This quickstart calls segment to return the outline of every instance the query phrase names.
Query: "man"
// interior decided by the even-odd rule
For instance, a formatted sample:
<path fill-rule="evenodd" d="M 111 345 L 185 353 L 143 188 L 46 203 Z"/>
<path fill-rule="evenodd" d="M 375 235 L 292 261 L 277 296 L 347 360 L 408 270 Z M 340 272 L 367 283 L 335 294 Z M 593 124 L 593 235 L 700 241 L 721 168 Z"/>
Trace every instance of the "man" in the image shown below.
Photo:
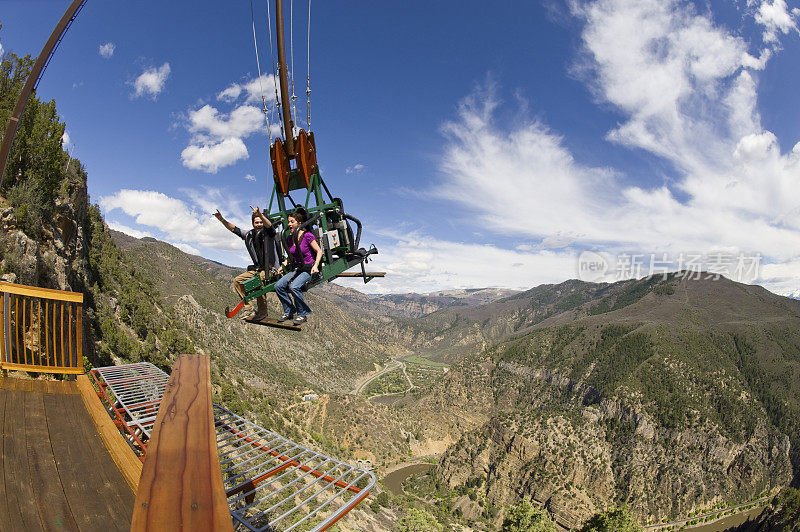
<path fill-rule="evenodd" d="M 227 229 L 243 239 L 248 252 L 253 262 L 247 269 L 247 271 L 234 278 L 232 288 L 240 297 L 244 298 L 244 290 L 242 283 L 258 274 L 264 280 L 267 273 L 278 265 L 278 258 L 275 243 L 276 232 L 270 221 L 259 209 L 251 206 L 252 212 L 251 221 L 254 228 L 246 232 L 225 220 L 218 209 L 214 215 Z M 258 321 L 264 319 L 267 315 L 266 297 L 263 295 L 257 298 L 257 309 L 253 315 L 252 306 L 249 313 L 243 317 Z"/>

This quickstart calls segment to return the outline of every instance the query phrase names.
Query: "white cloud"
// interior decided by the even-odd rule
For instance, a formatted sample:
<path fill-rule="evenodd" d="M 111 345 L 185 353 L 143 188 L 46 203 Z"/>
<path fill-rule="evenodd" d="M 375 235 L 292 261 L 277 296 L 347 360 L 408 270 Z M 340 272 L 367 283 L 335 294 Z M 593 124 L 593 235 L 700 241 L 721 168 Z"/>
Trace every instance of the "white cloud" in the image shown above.
<path fill-rule="evenodd" d="M 117 222 L 107 220 L 107 225 L 113 230 L 124 233 L 130 236 L 140 239 L 146 237 L 154 237 L 150 232 L 138 230 Z"/>
<path fill-rule="evenodd" d="M 758 11 L 755 16 L 755 21 L 765 27 L 763 36 L 764 42 L 774 43 L 778 41 L 778 33 L 787 34 L 793 30 L 798 31 L 796 19 L 800 13 L 800 9 L 795 8 L 790 12 L 785 0 L 763 0 L 760 5 Z"/>
<path fill-rule="evenodd" d="M 220 168 L 229 166 L 242 159 L 250 157 L 243 141 L 239 138 L 232 137 L 216 143 L 207 143 L 200 145 L 190 145 L 182 151 L 181 156 L 183 165 L 191 169 L 202 170 L 209 173 L 216 173 Z"/>
<path fill-rule="evenodd" d="M 177 243 L 172 243 L 172 245 L 176 247 L 182 251 L 188 254 L 195 255 L 201 255 L 200 251 L 189 244 L 179 242 Z"/>
<path fill-rule="evenodd" d="M 63 132 L 61 140 L 62 142 L 62 147 L 67 150 L 69 150 L 71 146 L 71 139 L 69 133 L 68 133 L 65 128 L 64 134 Z"/>
<path fill-rule="evenodd" d="M 133 218 L 137 225 L 148 227 L 163 233 L 163 239 L 185 251 L 195 254 L 200 254 L 199 249 L 204 248 L 224 252 L 241 251 L 243 245 L 240 239 L 230 233 L 211 215 L 219 206 L 228 220 L 242 227 L 249 227 L 249 217 L 243 217 L 239 205 L 217 189 L 206 189 L 202 191 L 192 191 L 191 204 L 155 191 L 148 191 L 123 189 L 114 194 L 100 198 L 100 205 L 106 215 L 118 210 Z M 118 224 L 110 225 L 111 227 L 136 236 L 129 231 L 140 232 Z M 148 237 L 149 233 L 139 232 Z"/>
<path fill-rule="evenodd" d="M 352 166 L 347 167 L 345 171 L 347 175 L 348 174 L 359 174 L 363 172 L 366 168 L 366 165 L 358 163 Z"/>
<path fill-rule="evenodd" d="M 793 260 L 787 261 L 780 263 L 768 263 L 761 266 L 759 279 L 755 281 L 776 293 L 787 296 L 791 296 L 800 298 L 800 255 Z"/>
<path fill-rule="evenodd" d="M 247 180 L 251 182 L 255 182 L 256 181 L 256 177 L 254 175 L 250 174 L 247 174 L 243 177 Z"/>
<path fill-rule="evenodd" d="M 233 83 L 217 95 L 217 99 L 226 102 L 233 102 L 239 99 L 243 94 L 245 97 L 245 103 L 254 104 L 252 103 L 262 104 L 262 93 L 268 107 L 274 106 L 275 85 L 277 82 L 276 78 L 270 74 L 263 74 L 259 77 L 253 78 L 242 83 Z"/>
<path fill-rule="evenodd" d="M 724 245 L 730 252 L 761 253 L 768 263 L 780 265 L 796 259 L 800 244 L 800 205 L 792 191 L 800 188 L 800 147 L 783 155 L 774 134 L 762 128 L 757 105 L 757 82 L 748 69 L 761 67 L 772 56 L 768 53 L 757 60 L 748 55 L 748 42 L 727 32 L 683 2 L 654 0 L 602 0 L 591 3 L 573 3 L 573 12 L 586 24 L 583 33 L 584 60 L 581 71 L 584 79 L 601 103 L 613 105 L 622 116 L 618 126 L 608 133 L 607 139 L 623 148 L 640 149 L 665 159 L 676 169 L 677 176 L 670 185 L 625 186 L 618 170 L 589 166 L 576 160 L 559 134 L 537 120 L 515 127 L 497 123 L 499 99 L 491 86 L 463 100 L 456 119 L 442 127 L 447 143 L 440 167 L 445 179 L 435 192 L 439 197 L 462 204 L 476 213 L 484 228 L 499 234 L 541 239 L 541 248 L 590 247 L 616 252 L 624 249 L 652 253 L 708 252 Z M 515 213 L 514 224 L 508 224 L 507 212 Z M 800 284 L 800 276 L 780 282 Z M 572 274 L 564 271 L 562 280 Z"/>
<path fill-rule="evenodd" d="M 209 105 L 205 105 L 199 109 L 189 111 L 189 131 L 195 134 L 195 140 L 203 141 L 224 139 L 232 137 L 245 138 L 258 131 L 263 127 L 265 121 L 262 111 L 255 106 L 245 105 L 235 108 L 229 115 L 220 114 L 217 109 Z"/>
<path fill-rule="evenodd" d="M 0 58 L 2 58 L 4 54 L 4 52 L 3 47 L 1 42 L 0 45 Z"/>
<path fill-rule="evenodd" d="M 133 83 L 135 91 L 133 97 L 139 97 L 149 95 L 154 101 L 162 91 L 172 69 L 167 61 L 160 68 L 152 67 L 145 70 Z"/>
<path fill-rule="evenodd" d="M 105 59 L 110 59 L 113 55 L 115 51 L 116 45 L 112 42 L 107 42 L 99 46 L 98 51 L 99 55 Z"/>
<path fill-rule="evenodd" d="M 557 252 L 542 250 L 537 252 L 508 250 L 491 245 L 469 244 L 441 240 L 417 233 L 407 235 L 389 234 L 383 235 L 386 244 L 379 245 L 380 252 L 367 267 L 367 271 L 385 271 L 387 276 L 364 285 L 362 281 L 336 281 L 368 293 L 382 293 L 427 292 L 450 288 L 499 287 L 525 289 L 543 283 L 559 283 L 570 277 L 575 277 L 576 259 L 572 252 Z"/>

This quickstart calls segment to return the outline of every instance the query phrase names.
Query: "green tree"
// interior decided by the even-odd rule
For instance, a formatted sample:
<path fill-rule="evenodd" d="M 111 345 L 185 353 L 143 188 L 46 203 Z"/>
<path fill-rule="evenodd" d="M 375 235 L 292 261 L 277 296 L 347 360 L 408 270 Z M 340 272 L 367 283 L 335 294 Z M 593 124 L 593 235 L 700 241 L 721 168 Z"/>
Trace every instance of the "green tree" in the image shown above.
<path fill-rule="evenodd" d="M 643 528 L 638 523 L 626 507 L 613 507 L 607 511 L 598 513 L 591 517 L 584 525 L 580 532 L 642 532 Z"/>
<path fill-rule="evenodd" d="M 556 530 L 555 525 L 546 512 L 546 511 L 534 505 L 530 500 L 524 499 L 518 504 L 511 507 L 508 514 L 504 520 L 502 526 L 502 532 L 548 532 Z"/>
<path fill-rule="evenodd" d="M 398 532 L 443 532 L 443 527 L 432 514 L 425 510 L 415 508 L 411 508 L 399 521 L 395 529 Z"/>

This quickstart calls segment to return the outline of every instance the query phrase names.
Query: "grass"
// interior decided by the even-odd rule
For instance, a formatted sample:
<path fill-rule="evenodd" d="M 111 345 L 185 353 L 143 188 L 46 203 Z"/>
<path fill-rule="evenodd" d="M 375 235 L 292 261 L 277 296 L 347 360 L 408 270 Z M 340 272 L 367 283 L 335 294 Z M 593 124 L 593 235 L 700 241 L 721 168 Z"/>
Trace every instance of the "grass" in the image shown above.
<path fill-rule="evenodd" d="M 411 356 L 403 359 L 406 363 L 411 364 L 417 364 L 425 366 L 430 366 L 440 368 L 445 368 L 450 366 L 444 363 L 431 360 L 419 354 L 415 354 Z"/>

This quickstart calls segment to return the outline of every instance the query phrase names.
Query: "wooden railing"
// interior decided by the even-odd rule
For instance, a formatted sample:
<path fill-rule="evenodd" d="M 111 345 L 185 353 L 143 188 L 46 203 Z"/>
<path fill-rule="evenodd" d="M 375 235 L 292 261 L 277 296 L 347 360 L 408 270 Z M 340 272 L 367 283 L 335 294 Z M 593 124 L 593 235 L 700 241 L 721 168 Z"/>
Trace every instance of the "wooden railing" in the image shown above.
<path fill-rule="evenodd" d="M 204 355 L 181 355 L 173 368 L 158 411 L 138 486 L 131 527 L 132 532 L 175 530 L 233 531 L 220 468 L 212 406 L 209 357 Z"/>
<path fill-rule="evenodd" d="M 83 373 L 83 333 L 82 329 L 83 309 L 83 294 L 79 293 L 0 282 L 0 369 L 4 372 L 8 370 L 19 370 L 37 372 L 78 374 Z"/>

